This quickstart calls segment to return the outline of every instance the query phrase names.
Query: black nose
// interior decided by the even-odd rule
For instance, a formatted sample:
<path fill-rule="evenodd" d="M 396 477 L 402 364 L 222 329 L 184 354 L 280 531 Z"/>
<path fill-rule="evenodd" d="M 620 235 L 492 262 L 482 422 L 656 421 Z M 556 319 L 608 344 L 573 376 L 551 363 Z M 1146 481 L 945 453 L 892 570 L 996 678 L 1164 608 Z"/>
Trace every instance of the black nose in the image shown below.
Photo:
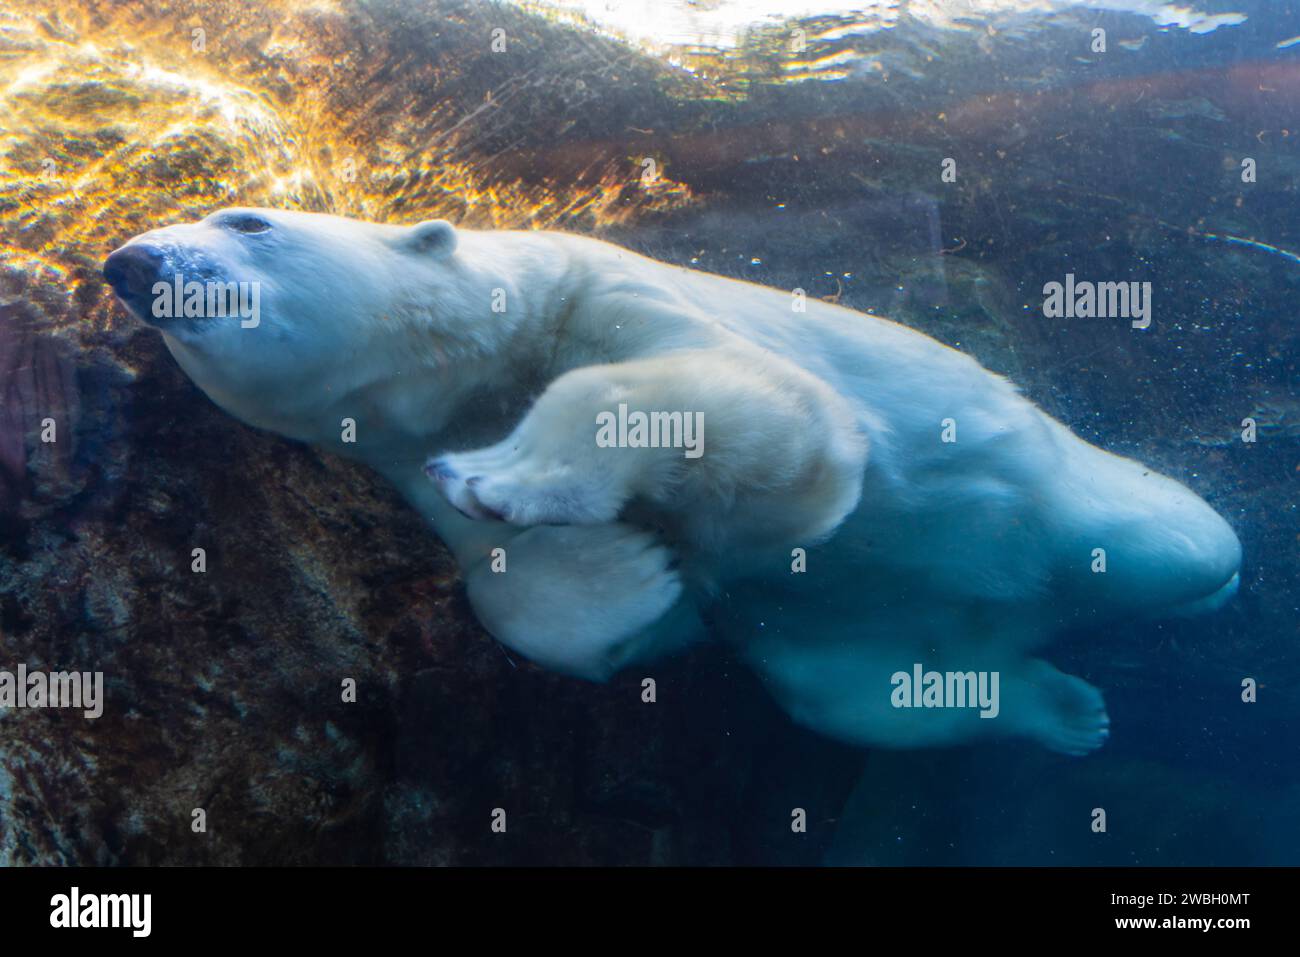
<path fill-rule="evenodd" d="M 103 269 L 104 277 L 118 295 L 127 301 L 142 301 L 151 295 L 153 286 L 161 279 L 166 260 L 164 254 L 156 248 L 144 243 L 135 243 L 119 248 L 106 259 Z"/>

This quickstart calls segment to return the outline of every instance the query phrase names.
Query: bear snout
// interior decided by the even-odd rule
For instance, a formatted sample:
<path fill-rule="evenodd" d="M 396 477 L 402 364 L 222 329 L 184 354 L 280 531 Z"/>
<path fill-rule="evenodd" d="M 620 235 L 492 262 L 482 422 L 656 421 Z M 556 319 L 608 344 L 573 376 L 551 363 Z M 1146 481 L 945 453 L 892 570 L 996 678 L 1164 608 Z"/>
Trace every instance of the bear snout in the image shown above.
<path fill-rule="evenodd" d="M 110 254 L 104 263 L 103 276 L 119 298 L 142 318 L 151 319 L 151 310 L 147 308 L 154 285 L 162 279 L 167 265 L 167 258 L 161 250 L 146 243 L 133 243 L 122 247 Z"/>

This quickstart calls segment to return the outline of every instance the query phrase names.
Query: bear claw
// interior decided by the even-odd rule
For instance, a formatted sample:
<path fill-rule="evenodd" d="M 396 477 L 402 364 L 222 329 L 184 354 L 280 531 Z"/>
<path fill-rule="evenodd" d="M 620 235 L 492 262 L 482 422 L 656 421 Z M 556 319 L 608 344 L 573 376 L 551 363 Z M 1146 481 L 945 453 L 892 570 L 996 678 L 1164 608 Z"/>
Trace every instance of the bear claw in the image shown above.
<path fill-rule="evenodd" d="M 474 493 L 474 489 L 480 484 L 482 476 L 474 476 L 462 481 L 457 470 L 442 458 L 430 458 L 426 464 L 424 471 L 437 487 L 445 499 L 464 516 L 473 520 L 507 521 L 506 517 L 497 509 L 485 505 Z"/>
<path fill-rule="evenodd" d="M 429 458 L 423 470 L 445 499 L 462 514 L 472 519 L 500 521 L 521 526 L 583 524 L 601 524 L 615 520 L 619 503 L 616 497 L 605 495 L 590 482 L 585 484 L 575 481 L 570 469 L 532 460 L 518 461 L 502 460 L 499 449 L 486 450 Z"/>

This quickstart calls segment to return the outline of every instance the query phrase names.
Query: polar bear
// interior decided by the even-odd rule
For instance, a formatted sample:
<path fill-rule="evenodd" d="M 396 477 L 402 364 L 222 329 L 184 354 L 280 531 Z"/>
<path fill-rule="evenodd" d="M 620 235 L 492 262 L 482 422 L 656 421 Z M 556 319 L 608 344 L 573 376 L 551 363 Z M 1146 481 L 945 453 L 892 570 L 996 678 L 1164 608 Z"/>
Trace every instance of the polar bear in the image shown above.
<path fill-rule="evenodd" d="M 215 403 L 244 422 L 359 459 L 389 478 L 458 558 L 476 615 L 498 641 L 546 667 L 594 681 L 681 648 L 707 634 L 732 645 L 796 722 L 863 746 L 924 747 L 1015 735 L 1076 756 L 1103 744 L 1109 723 L 1100 691 L 1036 656 L 1055 631 L 1126 616 L 1204 611 L 1222 605 L 1237 588 L 1241 546 L 1227 522 L 1182 484 L 1085 443 L 967 356 L 896 323 L 810 298 L 801 312 L 790 293 L 657 262 L 606 242 L 557 232 L 471 231 L 437 220 L 399 227 L 282 210 L 235 208 L 139 235 L 107 257 L 104 276 L 127 308 L 158 329 L 179 365 Z M 157 309 L 170 288 L 236 289 L 255 289 L 256 315 L 235 314 L 198 298 L 189 309 Z"/>

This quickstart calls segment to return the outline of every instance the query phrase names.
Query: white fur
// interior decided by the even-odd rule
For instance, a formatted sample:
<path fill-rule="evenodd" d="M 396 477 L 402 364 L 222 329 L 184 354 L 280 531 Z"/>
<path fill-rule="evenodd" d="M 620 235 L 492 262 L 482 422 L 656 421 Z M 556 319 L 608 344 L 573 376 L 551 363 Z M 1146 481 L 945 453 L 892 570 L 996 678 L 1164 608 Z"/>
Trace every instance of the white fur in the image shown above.
<path fill-rule="evenodd" d="M 732 643 L 797 721 L 850 742 L 903 747 L 956 743 L 982 735 L 1019 735 L 1071 754 L 1101 745 L 1109 725 L 1099 692 L 1029 654 L 1060 627 L 1123 615 L 1209 608 L 1230 596 L 1241 555 L 1228 524 L 1183 485 L 1082 442 L 973 360 L 903 326 L 815 300 L 796 313 L 788 293 L 659 263 L 595 240 L 554 233 L 454 231 L 440 223 L 402 228 L 301 213 L 257 210 L 274 224 L 269 234 L 250 239 L 222 229 L 215 219 L 154 231 L 132 241 L 194 249 L 226 264 L 233 279 L 263 282 L 260 326 L 168 327 L 166 343 L 187 373 L 222 407 L 247 422 L 356 457 L 384 473 L 432 523 L 460 561 L 480 620 L 503 643 L 553 669 L 595 679 L 682 645 L 701 631 L 697 611 L 708 609 L 716 636 Z M 890 676 L 918 663 L 937 670 L 997 670 L 1004 698 L 998 719 L 982 721 L 972 710 L 892 708 Z M 640 409 L 702 412 L 706 452 L 693 462 L 678 449 L 598 448 L 595 416 L 621 402 Z M 357 421 L 357 444 L 340 443 L 340 421 Z M 807 573 L 790 572 L 794 548 L 808 551 Z M 1096 547 L 1107 551 L 1105 575 L 1090 569 Z M 957 442 L 941 442 L 944 419 L 956 421 Z M 491 551 L 505 548 L 506 572 L 493 571 Z"/>

